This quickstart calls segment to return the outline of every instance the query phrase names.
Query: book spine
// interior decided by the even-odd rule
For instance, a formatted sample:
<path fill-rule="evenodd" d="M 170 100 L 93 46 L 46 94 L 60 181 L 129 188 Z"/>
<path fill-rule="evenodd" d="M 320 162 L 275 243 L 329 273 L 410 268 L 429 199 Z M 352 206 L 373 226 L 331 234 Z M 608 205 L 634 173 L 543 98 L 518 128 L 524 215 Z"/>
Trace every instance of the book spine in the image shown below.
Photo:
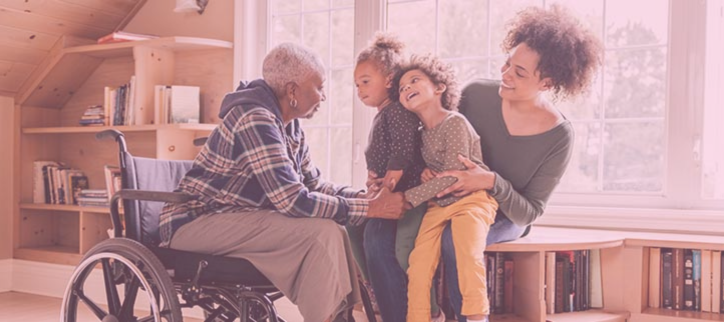
<path fill-rule="evenodd" d="M 694 310 L 694 289 L 693 272 L 694 268 L 693 259 L 693 253 L 691 249 L 684 249 L 684 282 L 683 291 L 684 295 L 683 308 L 685 310 Z"/>
<path fill-rule="evenodd" d="M 675 310 L 682 310 L 684 307 L 684 263 L 684 249 L 673 249 L 673 260 L 672 264 L 673 278 L 673 306 Z"/>
<path fill-rule="evenodd" d="M 662 290 L 661 288 L 662 295 L 662 299 L 661 303 L 663 308 L 669 309 L 673 308 L 673 265 L 673 253 L 671 249 L 662 249 Z"/>

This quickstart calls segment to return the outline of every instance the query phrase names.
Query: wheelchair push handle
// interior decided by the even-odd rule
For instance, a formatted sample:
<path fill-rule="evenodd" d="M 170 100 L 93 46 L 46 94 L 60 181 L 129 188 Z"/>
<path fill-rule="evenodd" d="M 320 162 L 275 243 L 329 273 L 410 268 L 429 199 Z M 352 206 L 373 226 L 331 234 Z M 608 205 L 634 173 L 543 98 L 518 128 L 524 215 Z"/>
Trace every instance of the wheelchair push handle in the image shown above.
<path fill-rule="evenodd" d="M 123 133 L 115 129 L 109 129 L 96 133 L 96 135 L 95 136 L 97 140 L 103 140 L 110 139 L 117 140 L 118 137 L 124 137 Z"/>

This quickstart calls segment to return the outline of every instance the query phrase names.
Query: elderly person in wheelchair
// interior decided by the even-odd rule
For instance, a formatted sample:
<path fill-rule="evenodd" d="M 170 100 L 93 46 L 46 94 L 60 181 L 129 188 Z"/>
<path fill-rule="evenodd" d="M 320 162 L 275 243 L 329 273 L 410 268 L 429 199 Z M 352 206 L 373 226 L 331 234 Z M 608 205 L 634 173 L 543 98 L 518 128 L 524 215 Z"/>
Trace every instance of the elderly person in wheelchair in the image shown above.
<path fill-rule="evenodd" d="M 223 121 L 211 134 L 190 170 L 181 181 L 178 190 L 198 198 L 179 204 L 166 204 L 161 214 L 159 228 L 162 246 L 193 252 L 243 258 L 249 261 L 298 307 L 305 321 L 344 321 L 350 316 L 350 308 L 359 301 L 359 289 L 356 280 L 355 267 L 343 223 L 362 223 L 367 217 L 398 219 L 406 208 L 402 195 L 384 191 L 368 198 L 363 192 L 322 181 L 320 172 L 312 163 L 308 146 L 297 118 L 311 118 L 325 98 L 323 86 L 325 71 L 320 59 L 308 49 L 294 44 L 286 43 L 273 48 L 263 60 L 263 79 L 241 84 L 237 90 L 224 98 L 220 113 Z"/>

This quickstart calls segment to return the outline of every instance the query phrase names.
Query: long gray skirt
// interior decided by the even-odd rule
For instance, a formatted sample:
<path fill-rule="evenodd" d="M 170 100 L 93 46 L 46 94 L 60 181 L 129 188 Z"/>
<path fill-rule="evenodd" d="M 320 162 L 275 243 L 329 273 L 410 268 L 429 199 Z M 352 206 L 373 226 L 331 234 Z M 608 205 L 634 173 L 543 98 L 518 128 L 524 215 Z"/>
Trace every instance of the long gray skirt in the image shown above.
<path fill-rule="evenodd" d="M 297 305 L 306 322 L 321 322 L 350 308 L 355 304 L 360 302 L 359 287 L 356 278 L 356 268 L 345 229 L 331 220 L 318 218 L 293 218 L 271 210 L 259 210 L 250 212 L 234 213 L 222 213 L 202 216 L 178 229 L 172 237 L 170 247 L 174 249 L 248 259 L 259 270 L 293 303 Z"/>

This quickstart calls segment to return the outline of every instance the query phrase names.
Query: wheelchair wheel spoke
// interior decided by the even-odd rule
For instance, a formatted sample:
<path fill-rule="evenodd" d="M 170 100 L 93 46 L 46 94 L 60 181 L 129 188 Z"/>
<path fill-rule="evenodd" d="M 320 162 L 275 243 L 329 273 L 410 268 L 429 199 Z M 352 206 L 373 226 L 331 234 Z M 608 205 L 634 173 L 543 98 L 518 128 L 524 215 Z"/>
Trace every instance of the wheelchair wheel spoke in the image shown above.
<path fill-rule="evenodd" d="M 80 300 L 85 305 L 101 320 L 109 314 L 106 312 L 89 298 L 85 296 L 85 294 L 81 291 L 77 291 L 75 294 Z"/>
<path fill-rule="evenodd" d="M 121 308 L 119 296 L 116 286 L 114 277 L 113 268 L 110 262 L 110 259 L 106 258 L 102 260 L 102 265 L 105 285 L 106 291 L 106 295 L 109 308 L 109 312 L 112 314 L 117 315 Z"/>
<path fill-rule="evenodd" d="M 135 275 L 127 286 L 126 284 L 125 297 L 123 303 L 120 310 L 119 316 L 122 320 L 126 320 L 132 317 L 135 303 L 139 288 L 140 288 L 140 283 L 139 279 Z"/>

